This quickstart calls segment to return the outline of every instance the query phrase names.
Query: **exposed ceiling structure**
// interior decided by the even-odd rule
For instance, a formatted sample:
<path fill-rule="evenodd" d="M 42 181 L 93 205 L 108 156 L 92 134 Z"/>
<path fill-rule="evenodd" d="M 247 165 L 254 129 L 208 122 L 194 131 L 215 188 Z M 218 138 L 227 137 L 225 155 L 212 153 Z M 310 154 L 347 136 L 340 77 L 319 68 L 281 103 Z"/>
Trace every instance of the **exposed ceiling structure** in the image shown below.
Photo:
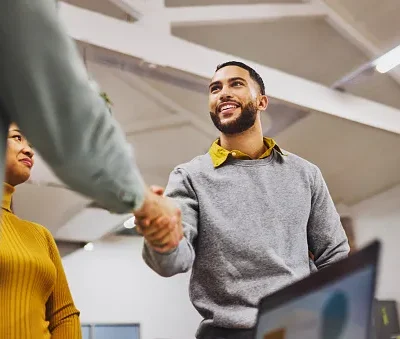
<path fill-rule="evenodd" d="M 349 206 L 400 183 L 400 132 L 400 71 L 398 67 L 385 74 L 375 72 L 373 61 L 400 43 L 400 3 L 396 0 L 372 0 L 368 3 L 357 0 L 251 0 L 69 0 L 59 3 L 59 11 L 69 33 L 76 41 L 90 73 L 113 100 L 113 113 L 124 129 L 128 139 L 135 147 L 138 163 L 147 183 L 165 185 L 172 167 L 206 151 L 217 134 L 209 119 L 207 108 L 207 84 L 217 64 L 232 59 L 244 61 L 259 71 L 265 82 L 271 105 L 263 116 L 264 133 L 274 137 L 282 147 L 320 166 L 336 204 Z M 38 157 L 31 182 L 17 189 L 14 202 L 16 213 L 22 217 L 41 223 L 50 229 L 58 241 L 83 243 L 94 241 L 118 229 L 130 215 L 115 215 L 96 207 L 91 201 L 72 192 L 61 183 Z"/>

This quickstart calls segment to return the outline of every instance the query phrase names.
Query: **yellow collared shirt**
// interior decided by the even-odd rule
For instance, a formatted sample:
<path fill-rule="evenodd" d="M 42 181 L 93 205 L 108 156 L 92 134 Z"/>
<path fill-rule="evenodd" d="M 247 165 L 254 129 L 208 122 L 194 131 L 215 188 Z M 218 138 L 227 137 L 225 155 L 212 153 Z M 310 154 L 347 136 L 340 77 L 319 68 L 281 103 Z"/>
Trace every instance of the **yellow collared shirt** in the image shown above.
<path fill-rule="evenodd" d="M 209 150 L 209 153 L 211 157 L 214 168 L 218 167 L 224 163 L 230 155 L 237 159 L 242 159 L 251 160 L 251 157 L 244 153 L 238 150 L 229 151 L 225 149 L 219 145 L 220 140 L 218 139 L 214 141 Z M 268 157 L 272 152 L 274 148 L 281 154 L 285 155 L 280 148 L 273 139 L 264 137 L 264 143 L 266 147 L 266 151 L 258 158 L 261 159 Z"/>

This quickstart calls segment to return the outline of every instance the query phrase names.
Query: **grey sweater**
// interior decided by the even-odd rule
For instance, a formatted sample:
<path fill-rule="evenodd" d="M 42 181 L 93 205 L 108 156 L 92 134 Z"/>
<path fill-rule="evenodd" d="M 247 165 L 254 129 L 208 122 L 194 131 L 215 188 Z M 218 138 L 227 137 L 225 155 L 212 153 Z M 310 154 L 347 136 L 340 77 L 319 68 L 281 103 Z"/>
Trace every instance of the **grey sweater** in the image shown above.
<path fill-rule="evenodd" d="M 185 164 L 176 167 L 170 176 L 165 194 L 177 200 L 181 208 L 185 236 L 176 250 L 168 254 L 159 254 L 145 244 L 143 252 L 144 259 L 151 268 L 162 276 L 170 276 L 193 269 L 190 284 L 190 299 L 204 319 L 198 332 L 210 325 L 229 328 L 251 328 L 255 323 L 258 303 L 261 298 L 309 274 L 310 270 L 308 249 L 314 254 L 316 268 L 321 269 L 347 256 L 349 251 L 349 245 L 339 217 L 320 171 L 316 166 L 293 154 L 283 156 L 274 150 L 268 158 L 257 160 L 241 160 L 230 158 L 220 167 L 214 168 L 209 154 L 202 155 Z"/>

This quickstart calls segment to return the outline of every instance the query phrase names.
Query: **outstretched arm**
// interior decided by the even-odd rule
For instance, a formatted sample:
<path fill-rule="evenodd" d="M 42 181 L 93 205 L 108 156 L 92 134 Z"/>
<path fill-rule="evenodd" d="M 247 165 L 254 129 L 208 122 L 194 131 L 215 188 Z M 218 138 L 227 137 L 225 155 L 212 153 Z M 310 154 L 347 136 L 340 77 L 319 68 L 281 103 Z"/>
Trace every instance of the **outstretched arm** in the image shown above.
<path fill-rule="evenodd" d="M 176 248 L 174 248 L 166 253 L 162 253 L 148 241 L 144 241 L 143 256 L 146 263 L 156 272 L 161 275 L 166 277 L 181 273 L 186 272 L 192 267 L 195 257 L 195 248 L 194 243 L 197 237 L 198 213 L 198 203 L 196 194 L 191 184 L 187 172 L 177 167 L 170 175 L 169 181 L 164 194 L 175 201 L 181 210 L 181 219 L 184 236 Z"/>
<path fill-rule="evenodd" d="M 144 184 L 135 162 L 131 149 L 120 127 L 111 116 L 107 107 L 102 98 L 91 88 L 86 70 L 76 48 L 74 41 L 68 36 L 58 17 L 55 0 L 4 0 L 1 5 L 0 18 L 0 40 L 2 44 L 2 50 L 0 54 L 0 110 L 9 122 L 16 122 L 47 163 L 51 166 L 57 176 L 75 190 L 94 199 L 110 210 L 123 213 L 140 207 L 144 198 Z"/>

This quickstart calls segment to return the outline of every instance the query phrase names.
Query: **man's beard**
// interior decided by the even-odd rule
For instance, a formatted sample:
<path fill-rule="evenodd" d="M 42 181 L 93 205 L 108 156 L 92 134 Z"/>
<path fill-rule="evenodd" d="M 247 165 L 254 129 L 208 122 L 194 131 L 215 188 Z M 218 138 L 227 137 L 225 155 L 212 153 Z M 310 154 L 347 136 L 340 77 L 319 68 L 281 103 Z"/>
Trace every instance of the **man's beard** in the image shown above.
<path fill-rule="evenodd" d="M 242 108 L 242 111 L 239 117 L 238 117 L 233 121 L 226 124 L 221 123 L 220 116 L 216 113 L 210 112 L 210 116 L 215 126 L 221 133 L 230 135 L 242 133 L 252 127 L 255 123 L 257 116 L 257 110 L 255 106 L 251 101 L 246 106 Z"/>

